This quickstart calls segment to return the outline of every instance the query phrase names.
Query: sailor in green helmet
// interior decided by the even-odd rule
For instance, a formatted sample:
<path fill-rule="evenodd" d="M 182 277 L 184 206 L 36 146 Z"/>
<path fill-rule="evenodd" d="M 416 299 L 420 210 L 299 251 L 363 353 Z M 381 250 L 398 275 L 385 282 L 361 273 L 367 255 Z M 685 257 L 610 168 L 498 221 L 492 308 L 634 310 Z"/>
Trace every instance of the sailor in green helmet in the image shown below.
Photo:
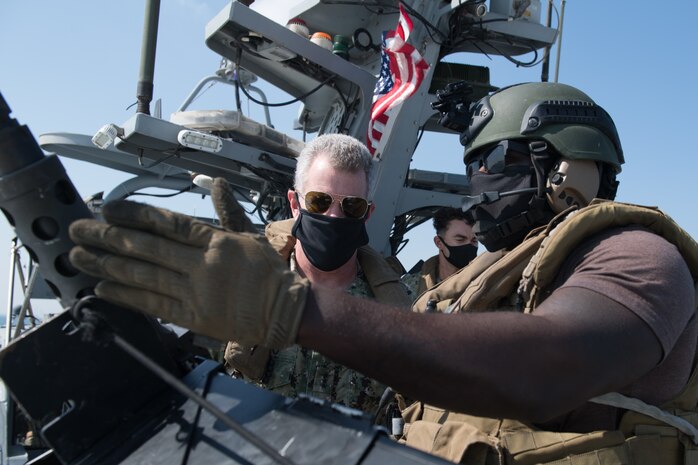
<path fill-rule="evenodd" d="M 548 223 L 553 216 L 572 206 L 586 206 L 594 197 L 614 199 L 618 183 L 615 178 L 625 160 L 615 126 L 609 115 L 586 95 L 570 86 L 547 83 L 532 83 L 509 87 L 480 100 L 471 108 L 471 124 L 461 133 L 460 140 L 465 147 L 464 160 L 473 191 L 481 194 L 465 202 L 464 209 L 470 210 L 476 218 L 476 233 L 487 249 L 492 251 L 517 245 L 533 227 Z M 497 192 L 494 198 L 488 197 L 488 192 Z"/>
<path fill-rule="evenodd" d="M 277 348 L 299 343 L 383 382 L 418 402 L 404 411 L 406 443 L 460 463 L 640 464 L 695 463 L 698 452 L 698 378 L 693 379 L 698 328 L 695 316 L 698 248 L 694 240 L 660 210 L 613 202 L 623 156 L 616 128 L 609 115 L 583 92 L 563 84 L 531 83 L 504 88 L 472 105 L 469 123 L 461 135 L 472 193 L 463 204 L 474 215 L 477 238 L 488 249 L 457 274 L 421 297 L 437 300 L 440 313 L 410 313 L 312 284 L 289 271 L 267 243 L 251 235 L 218 230 L 181 215 L 130 202 L 114 202 L 103 207 L 107 224 L 85 219 L 71 225 L 71 236 L 79 245 L 70 255 L 78 268 L 104 279 L 96 288 L 98 296 L 159 316 L 212 337 Z"/>

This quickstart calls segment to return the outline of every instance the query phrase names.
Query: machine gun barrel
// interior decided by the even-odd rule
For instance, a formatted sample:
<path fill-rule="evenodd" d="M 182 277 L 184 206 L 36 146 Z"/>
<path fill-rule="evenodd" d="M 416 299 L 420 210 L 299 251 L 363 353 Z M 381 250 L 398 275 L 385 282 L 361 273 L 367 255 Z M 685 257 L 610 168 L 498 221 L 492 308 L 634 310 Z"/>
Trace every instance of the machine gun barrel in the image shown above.
<path fill-rule="evenodd" d="M 39 264 L 42 276 L 65 308 L 81 297 L 91 294 L 97 280 L 77 270 L 69 261 L 68 254 L 73 245 L 68 235 L 68 228 L 71 222 L 80 218 L 91 218 L 92 214 L 80 197 L 58 157 L 54 155 L 45 156 L 28 127 L 20 124 L 10 116 L 10 107 L 0 93 L 0 208 L 33 260 Z"/>

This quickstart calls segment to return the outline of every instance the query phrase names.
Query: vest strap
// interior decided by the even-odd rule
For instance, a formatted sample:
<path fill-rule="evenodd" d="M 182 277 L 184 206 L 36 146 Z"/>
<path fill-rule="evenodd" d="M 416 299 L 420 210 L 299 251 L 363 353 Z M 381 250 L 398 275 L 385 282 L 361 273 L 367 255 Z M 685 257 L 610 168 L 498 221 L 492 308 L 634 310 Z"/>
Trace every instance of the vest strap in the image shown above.
<path fill-rule="evenodd" d="M 698 445 L 698 429 L 693 425 L 681 417 L 672 414 L 655 406 L 650 405 L 638 399 L 625 396 L 617 392 L 613 392 L 592 398 L 588 401 L 598 404 L 621 408 L 639 413 L 655 419 L 671 426 L 677 429 L 690 437 L 694 445 Z"/>

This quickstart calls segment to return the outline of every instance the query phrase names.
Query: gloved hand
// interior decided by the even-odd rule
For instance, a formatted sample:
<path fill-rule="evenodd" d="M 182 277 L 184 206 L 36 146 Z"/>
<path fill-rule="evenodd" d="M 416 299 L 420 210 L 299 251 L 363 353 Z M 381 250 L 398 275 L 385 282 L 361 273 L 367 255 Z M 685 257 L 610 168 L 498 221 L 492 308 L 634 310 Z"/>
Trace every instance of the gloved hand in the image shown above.
<path fill-rule="evenodd" d="M 244 210 L 235 198 L 234 192 L 228 181 L 220 177 L 213 179 L 213 186 L 211 192 L 211 199 L 216 213 L 223 228 L 229 231 L 236 232 L 257 232 L 253 224 L 247 216 Z"/>
<path fill-rule="evenodd" d="M 116 201 L 105 204 L 102 212 L 107 223 L 94 220 L 77 220 L 70 226 L 70 236 L 77 245 L 70 253 L 71 262 L 80 270 L 103 279 L 94 290 L 101 298 L 160 317 L 201 334 L 223 340 L 235 340 L 248 345 L 261 344 L 270 348 L 283 348 L 295 342 L 310 282 L 290 271 L 267 241 L 257 234 L 229 232 L 178 213 L 129 201 Z"/>
<path fill-rule="evenodd" d="M 244 210 L 235 198 L 234 192 L 230 184 L 223 178 L 218 177 L 213 180 L 213 186 L 211 190 L 211 200 L 222 227 L 229 231 L 236 232 L 256 232 L 255 227 L 246 215 Z M 265 373 L 271 353 L 270 349 L 261 345 L 248 346 L 242 344 L 238 341 L 232 340 L 227 343 L 224 353 L 225 367 L 229 371 L 242 373 L 247 378 L 254 381 L 260 381 Z"/>

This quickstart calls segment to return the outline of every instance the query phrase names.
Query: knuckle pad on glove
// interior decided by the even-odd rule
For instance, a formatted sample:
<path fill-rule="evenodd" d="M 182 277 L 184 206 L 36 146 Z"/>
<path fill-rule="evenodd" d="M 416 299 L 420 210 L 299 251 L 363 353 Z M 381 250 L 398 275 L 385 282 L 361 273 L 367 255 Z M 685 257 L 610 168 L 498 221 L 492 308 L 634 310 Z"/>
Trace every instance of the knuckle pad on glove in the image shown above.
<path fill-rule="evenodd" d="M 110 226 L 95 219 L 81 219 L 73 222 L 69 227 L 69 235 L 72 241 L 79 245 L 88 245 L 96 247 L 103 247 L 103 241 L 104 231 Z"/>
<path fill-rule="evenodd" d="M 106 278 L 108 277 L 103 269 L 101 269 L 99 261 L 99 255 L 95 252 L 89 250 L 81 246 L 77 246 L 70 250 L 69 256 L 70 262 L 79 270 L 90 275 L 102 278 Z"/>
<path fill-rule="evenodd" d="M 123 256 L 130 257 L 177 271 L 188 267 L 197 251 L 188 245 L 156 235 L 136 230 L 132 230 L 114 226 L 106 232 L 105 241 L 108 245 L 108 249 L 114 253 Z"/>
<path fill-rule="evenodd" d="M 105 256 L 100 259 L 102 263 L 101 266 L 110 280 L 146 290 L 152 291 L 162 295 L 180 299 L 186 294 L 187 284 L 186 279 L 178 273 L 149 263 L 135 260 L 112 256 Z"/>
<path fill-rule="evenodd" d="M 114 201 L 105 204 L 102 212 L 106 220 L 111 223 L 165 237 L 174 241 L 185 243 L 191 243 L 191 230 L 195 224 L 204 224 L 188 215 L 149 205 L 130 201 Z"/>

